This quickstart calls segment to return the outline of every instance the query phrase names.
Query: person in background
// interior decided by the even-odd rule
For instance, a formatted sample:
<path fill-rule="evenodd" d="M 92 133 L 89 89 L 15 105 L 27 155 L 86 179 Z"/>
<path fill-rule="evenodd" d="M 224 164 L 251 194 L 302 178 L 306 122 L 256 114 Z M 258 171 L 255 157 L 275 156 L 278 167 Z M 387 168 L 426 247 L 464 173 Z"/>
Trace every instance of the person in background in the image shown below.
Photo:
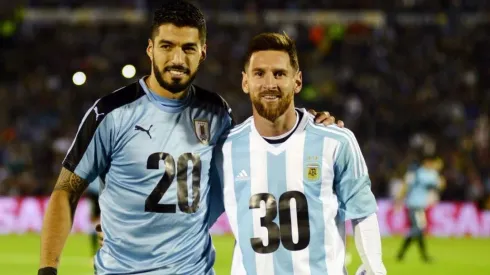
<path fill-rule="evenodd" d="M 439 175 L 443 165 L 442 161 L 434 156 L 428 155 L 423 158 L 420 168 L 419 166 L 406 183 L 406 196 L 402 195 L 399 199 L 398 206 L 403 198 L 405 199 L 405 204 L 408 209 L 409 214 L 410 230 L 405 238 L 397 255 L 397 260 L 402 261 L 408 249 L 413 241 L 417 241 L 422 259 L 427 263 L 432 262 L 432 258 L 428 256 L 425 238 L 425 231 L 427 223 L 426 216 L 426 209 L 438 201 L 438 194 L 445 185 L 445 179 Z"/>

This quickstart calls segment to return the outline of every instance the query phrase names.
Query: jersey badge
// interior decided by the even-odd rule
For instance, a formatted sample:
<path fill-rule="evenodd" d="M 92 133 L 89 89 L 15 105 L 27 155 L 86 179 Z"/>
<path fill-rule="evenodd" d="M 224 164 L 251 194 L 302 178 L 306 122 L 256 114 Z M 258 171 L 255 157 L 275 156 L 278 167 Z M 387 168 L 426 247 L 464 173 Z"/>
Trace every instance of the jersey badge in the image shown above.
<path fill-rule="evenodd" d="M 201 143 L 206 145 L 209 143 L 210 137 L 209 128 L 209 124 L 207 120 L 201 120 L 196 119 L 195 121 L 194 119 L 194 128 L 196 136 L 199 140 Z"/>
<path fill-rule="evenodd" d="M 307 163 L 305 169 L 305 179 L 310 182 L 317 182 L 320 178 L 320 173 L 321 175 L 320 169 L 320 165 L 317 163 L 312 163 L 314 162 L 310 163 Z"/>

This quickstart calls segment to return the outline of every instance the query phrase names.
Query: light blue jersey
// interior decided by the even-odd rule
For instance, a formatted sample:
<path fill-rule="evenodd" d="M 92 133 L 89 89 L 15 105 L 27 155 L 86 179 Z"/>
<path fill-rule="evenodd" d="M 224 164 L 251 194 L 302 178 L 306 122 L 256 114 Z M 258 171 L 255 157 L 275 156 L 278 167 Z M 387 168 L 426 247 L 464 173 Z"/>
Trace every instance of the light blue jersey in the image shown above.
<path fill-rule="evenodd" d="M 345 251 L 345 220 L 365 217 L 376 212 L 377 208 L 375 197 L 371 191 L 367 167 L 355 137 L 351 131 L 333 126 L 326 127 L 314 125 L 313 118 L 304 111 L 300 110 L 304 114 L 295 131 L 287 140 L 278 145 L 269 144 L 257 131 L 252 118 L 231 130 L 223 141 L 216 149 L 216 163 L 223 187 L 225 207 L 236 242 L 231 274 L 236 275 L 246 274 L 251 275 L 332 275 L 347 274 L 344 267 Z"/>
<path fill-rule="evenodd" d="M 408 190 L 406 202 L 408 208 L 417 209 L 425 209 L 429 204 L 429 194 L 431 189 L 437 188 L 439 181 L 439 175 L 436 170 L 420 167 L 416 171 L 411 182 L 408 187 Z"/>
<path fill-rule="evenodd" d="M 213 274 L 214 251 L 208 231 L 211 225 L 209 206 L 209 171 L 214 145 L 223 132 L 231 127 L 230 111 L 226 103 L 216 94 L 191 86 L 188 96 L 183 100 L 165 100 L 147 89 L 145 81 L 141 80 L 98 100 L 86 114 L 80 126 L 76 137 L 63 163 L 64 167 L 90 182 L 99 176 L 103 185 L 99 200 L 102 228 L 105 235 L 104 245 L 95 257 L 96 274 L 145 274 L 149 275 L 172 274 Z M 221 213 L 214 213 L 213 217 L 217 217 Z"/>

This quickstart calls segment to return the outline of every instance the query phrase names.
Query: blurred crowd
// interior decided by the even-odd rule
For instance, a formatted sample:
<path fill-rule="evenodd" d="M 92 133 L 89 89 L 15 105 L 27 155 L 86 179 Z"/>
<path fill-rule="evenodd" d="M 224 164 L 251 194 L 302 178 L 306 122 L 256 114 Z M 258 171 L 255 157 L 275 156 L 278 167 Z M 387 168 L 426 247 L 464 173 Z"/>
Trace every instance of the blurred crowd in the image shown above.
<path fill-rule="evenodd" d="M 390 197 L 391 186 L 403 179 L 405 173 L 414 167 L 422 154 L 438 154 L 443 160 L 447 185 L 441 199 L 473 201 L 486 208 L 490 208 L 489 110 L 490 100 L 490 26 L 483 24 L 465 26 L 450 18 L 436 24 L 405 26 L 393 20 L 381 28 L 362 23 L 319 25 L 292 23 L 265 25 L 257 15 L 256 21 L 245 24 L 223 24 L 212 20 L 208 22 L 208 57 L 201 67 L 196 83 L 225 97 L 233 109 L 237 120 L 242 121 L 251 114 L 249 100 L 240 88 L 244 51 L 250 38 L 261 31 L 284 31 L 296 40 L 304 82 L 303 91 L 295 98 L 298 106 L 331 112 L 356 134 L 369 168 L 373 190 L 378 197 Z M 19 22 L 13 33 L 0 38 L 0 195 L 49 195 L 60 169 L 60 164 L 74 136 L 84 113 L 96 99 L 147 74 L 149 70 L 149 62 L 145 52 L 149 31 L 148 25 L 122 24 L 101 25 L 95 24 L 36 24 Z M 311 8 L 370 8 L 381 2 L 392 2 L 394 7 L 418 11 L 452 8 L 442 5 L 448 1 L 329 1 L 267 1 L 199 1 L 202 8 L 233 10 L 255 13 L 264 8 L 302 9 Z M 487 1 L 452 1 L 460 4 L 459 9 L 488 9 Z M 125 64 L 134 64 L 138 74 L 132 79 L 122 77 L 121 70 Z M 75 87 L 71 78 L 76 71 L 83 71 L 88 78 L 84 85 Z M 142 8 L 154 5 L 154 1 L 123 1 L 124 5 Z M 47 0 L 31 0 L 27 5 L 42 6 L 55 2 Z M 80 7 L 81 1 L 63 1 L 67 7 Z M 425 8 L 419 3 L 430 3 Z M 96 1 L 82 1 L 89 4 Z"/>
<path fill-rule="evenodd" d="M 203 9 L 237 10 L 235 11 L 246 10 L 280 9 L 295 10 L 322 9 L 347 9 L 351 10 L 368 9 L 374 9 L 391 10 L 395 9 L 409 11 L 439 11 L 455 7 L 461 10 L 468 11 L 479 11 L 490 8 L 488 1 L 482 0 L 394 0 L 390 1 L 382 0 L 344 0 L 342 1 L 332 0 L 235 0 L 231 1 L 227 0 L 199 0 L 194 2 L 201 5 Z M 22 3 L 37 7 L 92 7 L 101 5 L 111 7 L 121 7 L 121 6 L 133 8 L 158 5 L 162 0 L 71 0 L 17 0 Z"/>

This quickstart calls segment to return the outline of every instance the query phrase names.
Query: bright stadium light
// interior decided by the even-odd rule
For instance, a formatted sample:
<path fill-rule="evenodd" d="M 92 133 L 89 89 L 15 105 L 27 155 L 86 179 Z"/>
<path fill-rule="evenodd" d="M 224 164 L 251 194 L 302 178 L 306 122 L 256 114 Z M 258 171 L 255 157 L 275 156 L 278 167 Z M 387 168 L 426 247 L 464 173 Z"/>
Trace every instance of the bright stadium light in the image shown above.
<path fill-rule="evenodd" d="M 136 68 L 132 65 L 128 64 L 129 65 L 125 65 L 122 70 L 122 74 L 125 78 L 129 79 L 135 76 L 136 72 Z"/>
<path fill-rule="evenodd" d="M 74 84 L 78 86 L 83 85 L 86 81 L 86 75 L 82 72 L 76 72 L 73 76 L 73 78 L 72 79 Z"/>

